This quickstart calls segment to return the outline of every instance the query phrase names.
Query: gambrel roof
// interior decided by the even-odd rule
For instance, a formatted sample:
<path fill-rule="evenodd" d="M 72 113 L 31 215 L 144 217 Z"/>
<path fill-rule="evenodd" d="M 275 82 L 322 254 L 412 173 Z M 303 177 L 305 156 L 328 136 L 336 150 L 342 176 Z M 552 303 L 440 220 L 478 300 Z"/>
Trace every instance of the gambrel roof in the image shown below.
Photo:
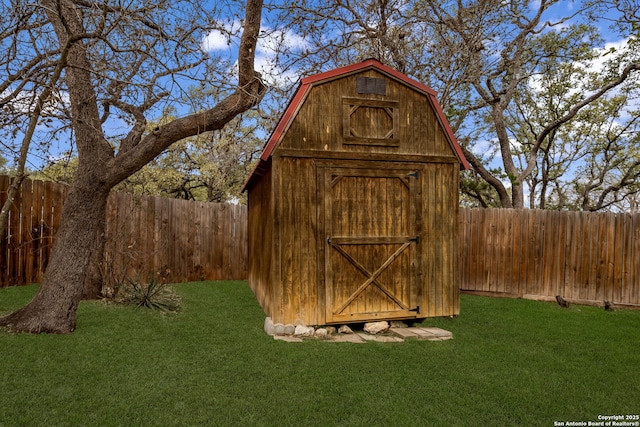
<path fill-rule="evenodd" d="M 314 86 L 353 74 L 368 70 L 373 69 L 385 75 L 389 78 L 398 81 L 427 96 L 442 128 L 449 144 L 459 161 L 461 169 L 469 170 L 469 164 L 465 157 L 461 148 L 437 99 L 435 91 L 423 84 L 389 67 L 374 59 L 369 59 L 362 62 L 304 78 L 292 98 L 273 132 L 267 142 L 255 167 L 245 183 L 243 192 L 255 176 L 260 176 L 268 160 L 295 118 L 301 106 Z"/>

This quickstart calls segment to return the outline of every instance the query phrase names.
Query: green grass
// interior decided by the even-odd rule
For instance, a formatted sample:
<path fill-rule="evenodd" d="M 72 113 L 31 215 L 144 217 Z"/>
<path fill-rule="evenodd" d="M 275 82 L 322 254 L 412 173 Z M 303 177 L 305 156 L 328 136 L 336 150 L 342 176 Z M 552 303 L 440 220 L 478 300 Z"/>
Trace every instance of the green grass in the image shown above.
<path fill-rule="evenodd" d="M 453 331 L 453 341 L 355 344 L 318 342 L 286 343 L 273 340 L 262 332 L 264 315 L 245 282 L 204 282 L 175 285 L 182 298 L 182 312 L 173 315 L 95 302 L 82 302 L 78 314 L 78 327 L 73 334 L 62 336 L 0 333 L 0 426 L 414 426 L 552 426 L 555 421 L 595 421 L 598 415 L 640 414 L 640 311 L 606 312 L 601 308 L 574 306 L 567 310 L 550 303 L 462 295 L 462 314 L 454 319 L 428 319 L 425 324 Z M 0 313 L 9 311 L 27 302 L 36 289 L 32 287 L 0 289 Z"/>

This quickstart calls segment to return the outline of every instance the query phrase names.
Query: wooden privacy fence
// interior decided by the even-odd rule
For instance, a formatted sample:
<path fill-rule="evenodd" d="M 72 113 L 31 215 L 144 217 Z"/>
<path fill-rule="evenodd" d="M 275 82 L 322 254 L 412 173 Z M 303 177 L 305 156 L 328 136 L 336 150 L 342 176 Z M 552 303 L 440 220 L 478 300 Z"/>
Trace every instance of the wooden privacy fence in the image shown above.
<path fill-rule="evenodd" d="M 134 277 L 138 275 L 148 278 L 150 274 L 161 275 L 163 280 L 174 282 L 197 280 L 244 279 L 247 274 L 247 215 L 245 206 L 196 202 L 154 197 L 145 197 L 113 192 L 110 196 L 107 215 L 107 243 L 105 251 L 104 271 L 112 278 Z M 21 192 L 10 213 L 8 233 L 0 238 L 0 287 L 32 283 L 41 281 L 50 253 L 54 236 L 60 222 L 63 202 L 67 192 L 67 186 L 50 182 L 25 180 Z M 0 176 L 0 205 L 4 204 L 10 180 L 7 176 Z"/>
<path fill-rule="evenodd" d="M 606 300 L 622 305 L 640 307 L 640 215 L 625 214 L 496 209 L 460 209 L 460 233 L 459 242 L 461 290 L 492 295 L 541 299 L 552 299 L 557 295 L 578 303 L 601 303 Z M 141 197 L 123 193 L 112 193 L 109 200 L 105 270 L 114 276 L 160 274 L 165 280 L 176 282 L 195 280 L 242 279 L 247 278 L 247 206 L 194 202 L 154 197 Z M 9 233 L 0 240 L 0 287 L 39 282 L 46 266 L 54 236 L 59 224 L 66 186 L 49 182 L 27 180 L 23 184 L 21 196 L 11 211 Z M 10 178 L 0 176 L 0 204 L 4 203 Z"/>
<path fill-rule="evenodd" d="M 0 287 L 26 284 L 40 281 L 49 258 L 51 246 L 60 220 L 62 205 L 67 190 L 65 186 L 50 182 L 24 180 L 18 197 L 9 213 L 7 230 L 5 234 L 0 236 Z M 10 178 L 6 176 L 0 176 L 0 206 L 4 206 L 7 196 L 7 191 L 10 184 Z"/>
<path fill-rule="evenodd" d="M 578 303 L 601 304 L 605 301 L 613 301 L 617 305 L 640 306 L 640 215 L 604 213 L 545 211 L 539 210 L 484 209 L 460 209 L 460 266 L 462 290 L 497 295 L 538 299 L 551 299 L 558 295 Z"/>

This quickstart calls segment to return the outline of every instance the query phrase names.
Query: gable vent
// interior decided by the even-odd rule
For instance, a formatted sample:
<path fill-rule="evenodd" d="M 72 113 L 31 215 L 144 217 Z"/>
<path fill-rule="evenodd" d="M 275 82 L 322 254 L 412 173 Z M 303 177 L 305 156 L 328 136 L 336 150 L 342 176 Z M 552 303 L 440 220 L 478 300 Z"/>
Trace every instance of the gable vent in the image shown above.
<path fill-rule="evenodd" d="M 386 80 L 381 78 L 360 77 L 356 77 L 356 90 L 358 94 L 369 94 L 386 95 Z"/>

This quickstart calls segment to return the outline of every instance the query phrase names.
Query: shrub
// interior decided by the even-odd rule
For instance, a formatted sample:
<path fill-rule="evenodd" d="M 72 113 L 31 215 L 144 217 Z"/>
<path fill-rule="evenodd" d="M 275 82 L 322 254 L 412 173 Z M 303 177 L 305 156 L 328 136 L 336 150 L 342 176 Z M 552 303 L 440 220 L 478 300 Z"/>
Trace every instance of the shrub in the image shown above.
<path fill-rule="evenodd" d="M 153 278 L 147 282 L 142 281 L 139 277 L 137 280 L 127 279 L 126 283 L 120 287 L 117 300 L 123 303 L 164 312 L 174 312 L 179 310 L 181 303 L 180 298 L 171 286 L 165 283 L 162 283 Z"/>

